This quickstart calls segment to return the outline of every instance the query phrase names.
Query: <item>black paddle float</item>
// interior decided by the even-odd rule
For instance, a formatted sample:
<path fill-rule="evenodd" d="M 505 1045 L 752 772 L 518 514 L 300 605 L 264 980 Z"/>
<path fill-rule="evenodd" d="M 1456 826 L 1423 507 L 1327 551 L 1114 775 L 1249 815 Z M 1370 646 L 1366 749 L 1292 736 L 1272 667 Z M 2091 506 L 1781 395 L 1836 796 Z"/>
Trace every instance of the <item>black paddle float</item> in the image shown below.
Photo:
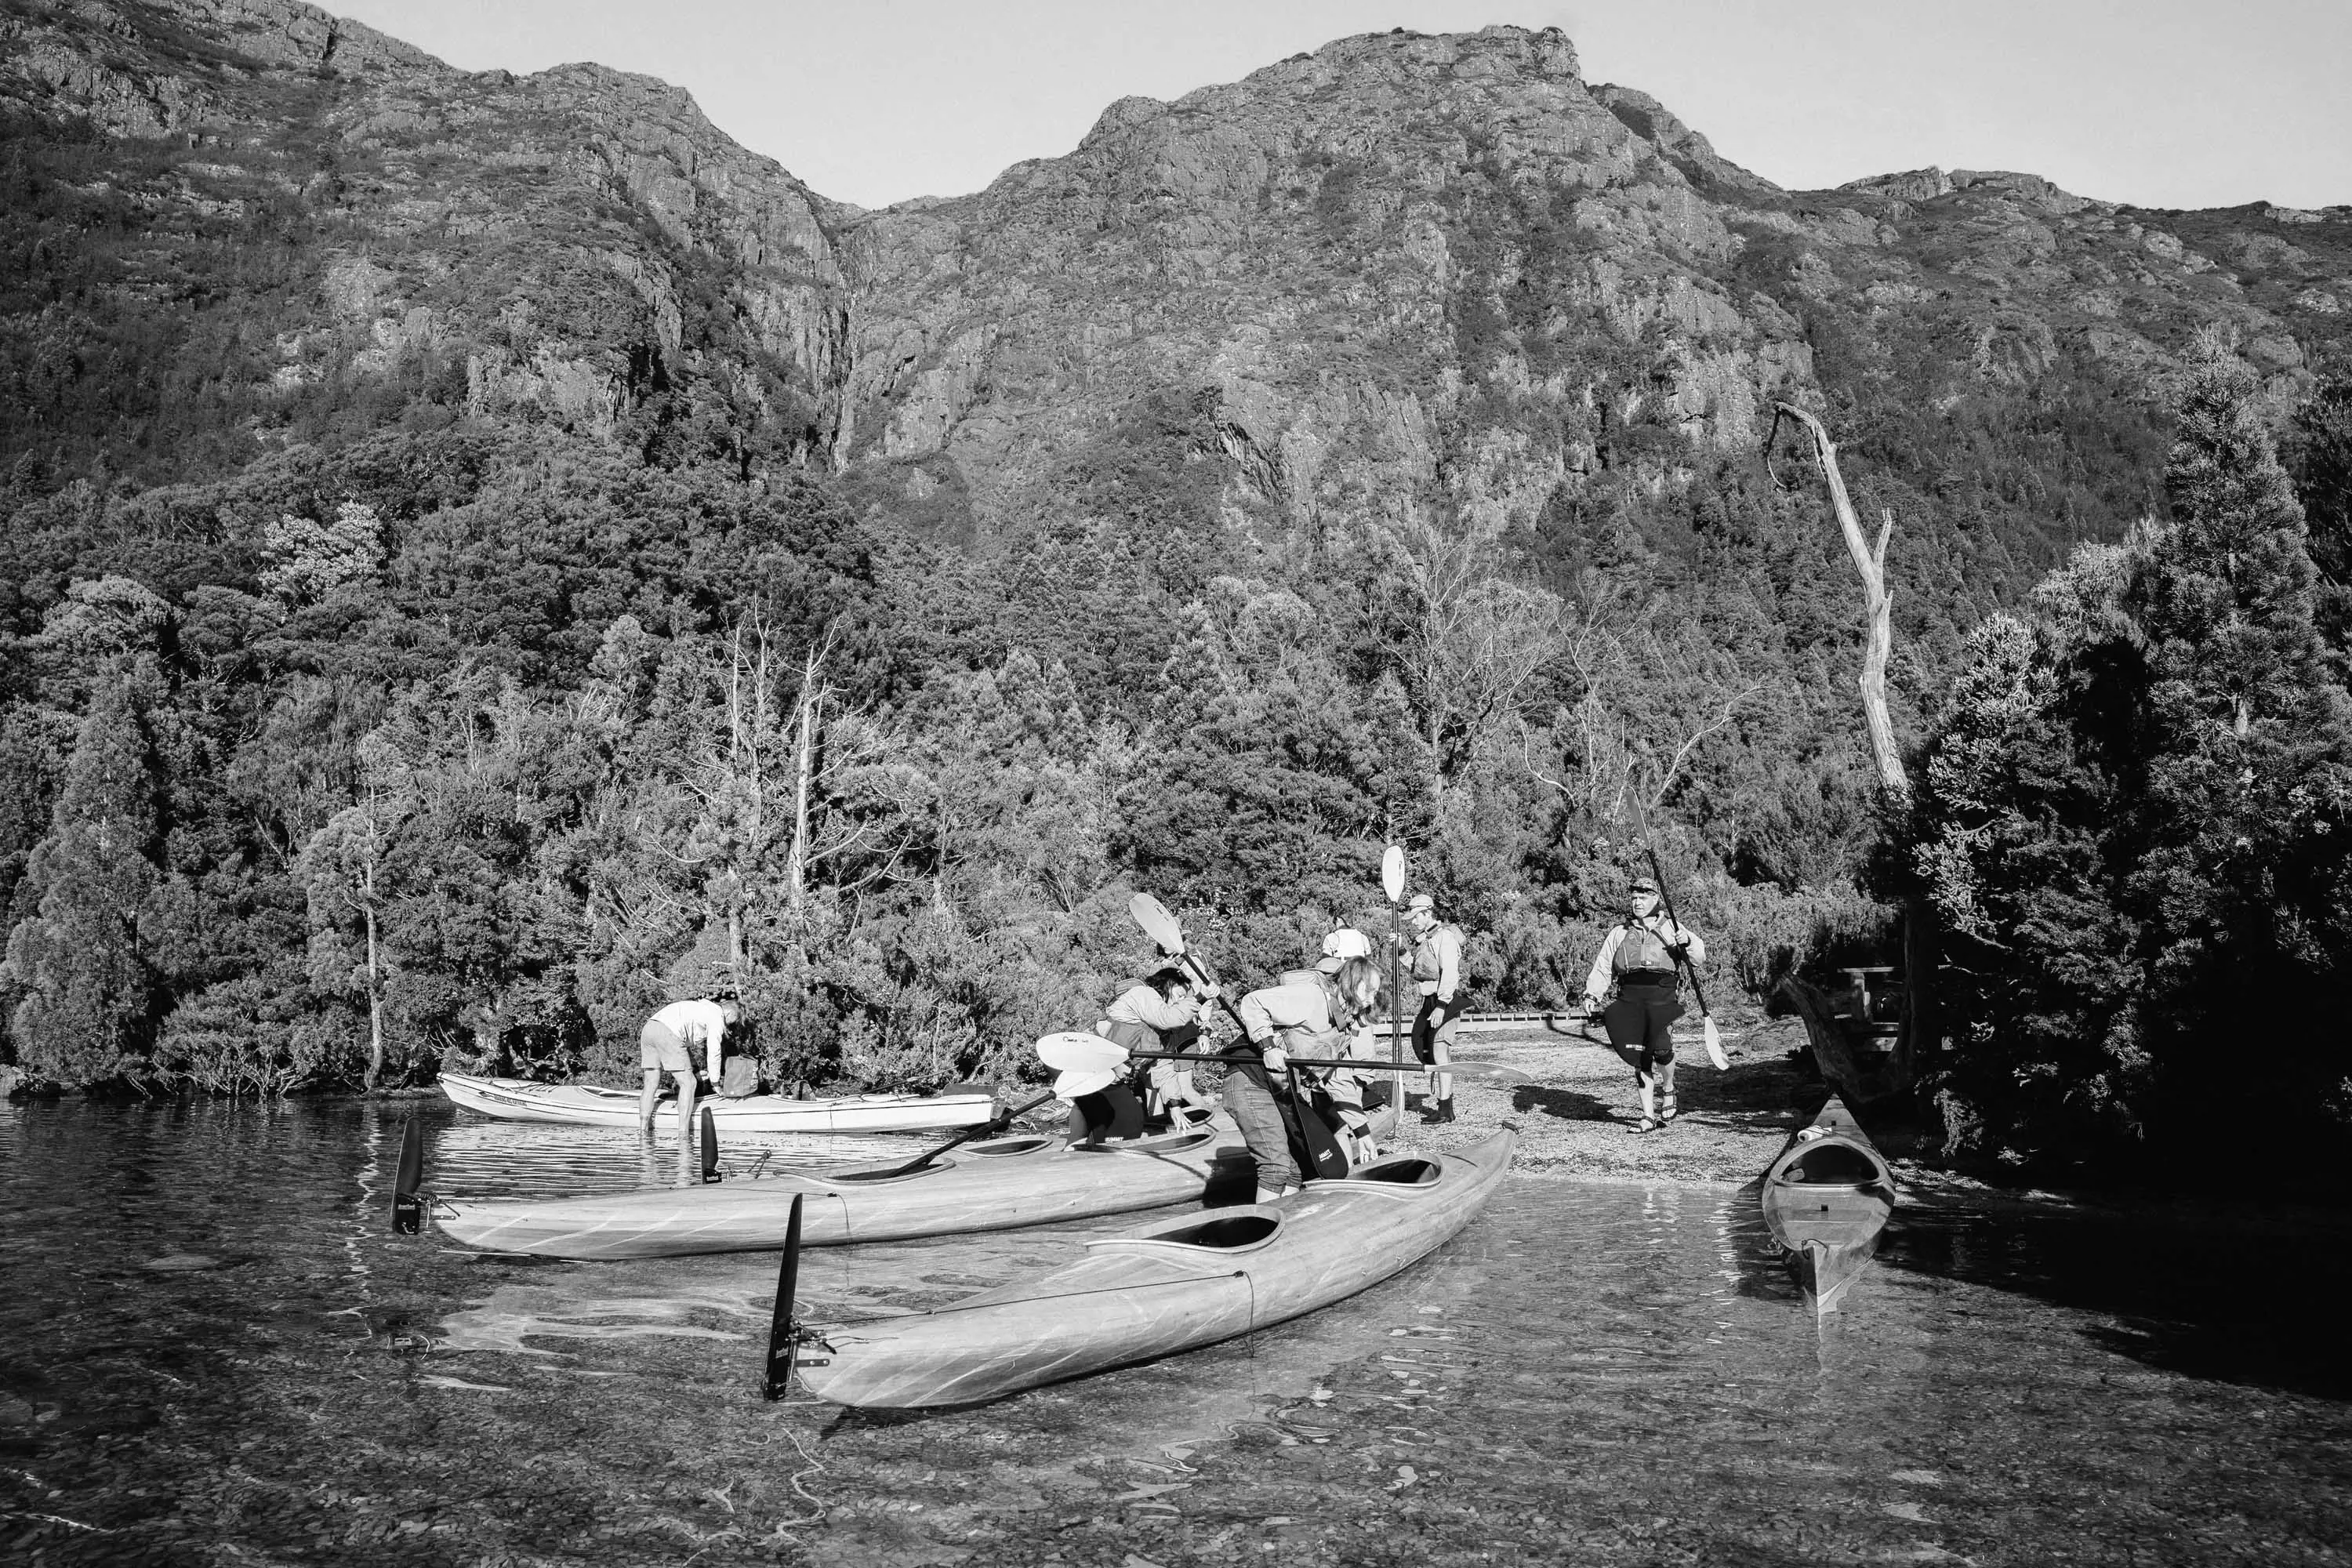
<path fill-rule="evenodd" d="M 418 1191 L 421 1181 L 423 1154 L 421 1123 L 413 1116 L 405 1121 L 397 1164 L 393 1206 L 393 1226 L 396 1234 L 414 1235 L 420 1233 L 426 1203 Z"/>
<path fill-rule="evenodd" d="M 767 1354 L 762 1397 L 772 1402 L 784 1396 L 794 1366 L 829 1364 L 830 1357 L 803 1354 L 803 1347 L 828 1349 L 821 1339 L 801 1323 L 795 1312 L 798 1266 L 801 1245 L 803 1194 L 794 1194 L 791 1203 Z"/>

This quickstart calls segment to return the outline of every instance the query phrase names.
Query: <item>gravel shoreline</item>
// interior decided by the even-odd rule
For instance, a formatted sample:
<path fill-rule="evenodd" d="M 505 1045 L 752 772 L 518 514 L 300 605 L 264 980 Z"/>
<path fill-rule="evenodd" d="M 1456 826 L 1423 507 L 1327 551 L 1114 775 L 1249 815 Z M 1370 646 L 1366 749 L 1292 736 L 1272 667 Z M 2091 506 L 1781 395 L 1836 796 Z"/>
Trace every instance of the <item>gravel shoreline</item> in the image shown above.
<path fill-rule="evenodd" d="M 1677 1089 L 1681 1111 L 1675 1121 L 1648 1134 L 1636 1133 L 1639 1107 L 1633 1073 L 1604 1043 L 1534 1026 L 1523 1031 L 1480 1033 L 1462 1040 L 1454 1054 L 1463 1062 L 1487 1062 L 1525 1071 L 1533 1081 L 1515 1085 L 1486 1082 L 1465 1075 L 1456 1079 L 1456 1122 L 1432 1127 L 1420 1120 L 1421 1084 L 1406 1079 L 1407 1110 L 1392 1143 L 1399 1152 L 1433 1151 L 1473 1142 L 1505 1125 L 1518 1131 L 1514 1174 L 1617 1183 L 1664 1183 L 1738 1188 L 1759 1177 L 1826 1089 L 1799 1069 L 1788 1054 L 1805 1043 L 1801 1026 L 1790 1019 L 1724 1037 L 1728 1069 L 1713 1069 L 1696 1034 L 1677 1040 Z"/>

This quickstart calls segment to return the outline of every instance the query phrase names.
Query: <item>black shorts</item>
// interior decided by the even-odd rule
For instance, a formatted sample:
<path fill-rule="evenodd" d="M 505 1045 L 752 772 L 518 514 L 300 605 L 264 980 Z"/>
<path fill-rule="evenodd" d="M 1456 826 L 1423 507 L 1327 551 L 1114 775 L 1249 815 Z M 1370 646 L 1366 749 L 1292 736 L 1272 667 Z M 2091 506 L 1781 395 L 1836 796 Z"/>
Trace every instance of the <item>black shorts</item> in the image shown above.
<path fill-rule="evenodd" d="M 1669 1026 L 1683 1014 L 1676 988 L 1671 984 L 1621 984 L 1617 997 L 1606 1008 L 1601 1017 L 1611 1042 L 1640 1072 L 1674 1062 L 1675 1053 Z"/>
<path fill-rule="evenodd" d="M 1425 1066 L 1434 1063 L 1434 1046 L 1441 1030 L 1464 1012 L 1459 996 L 1451 1004 L 1441 1003 L 1435 994 L 1432 993 L 1423 998 L 1412 1032 L 1412 1047 L 1417 1059 Z"/>

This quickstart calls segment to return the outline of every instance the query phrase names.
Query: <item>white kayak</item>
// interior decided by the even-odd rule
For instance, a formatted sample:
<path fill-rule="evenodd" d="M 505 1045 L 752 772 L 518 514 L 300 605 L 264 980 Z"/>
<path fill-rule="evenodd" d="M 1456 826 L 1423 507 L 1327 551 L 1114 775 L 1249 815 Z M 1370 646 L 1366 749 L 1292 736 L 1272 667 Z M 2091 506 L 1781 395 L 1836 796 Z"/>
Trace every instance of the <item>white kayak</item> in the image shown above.
<path fill-rule="evenodd" d="M 820 1353 L 801 1362 L 799 1374 L 809 1391 L 831 1402 L 870 1408 L 963 1405 L 1215 1342 L 1317 1310 L 1390 1278 L 1444 1244 L 1476 1216 L 1508 1166 L 1515 1135 L 1505 1131 L 1475 1144 L 1429 1156 L 1400 1155 L 1372 1163 L 1341 1180 L 1315 1180 L 1278 1201 L 1182 1215 L 1115 1238 L 1088 1242 L 1083 1258 L 1041 1278 L 992 1289 L 940 1310 L 813 1331 Z"/>
<path fill-rule="evenodd" d="M 963 1128 L 987 1122 L 997 1110 L 992 1092 L 930 1096 L 887 1094 L 804 1100 L 769 1095 L 735 1098 L 698 1096 L 696 1107 L 709 1106 L 719 1132 L 881 1132 Z M 506 1120 L 628 1127 L 637 1125 L 639 1091 L 579 1084 L 554 1084 L 444 1073 L 438 1080 L 450 1100 L 460 1107 Z M 656 1131 L 677 1132 L 677 1101 L 668 1098 L 656 1104 Z"/>
<path fill-rule="evenodd" d="M 1088 1147 L 1059 1135 L 1019 1135 L 962 1144 L 914 1173 L 896 1173 L 915 1156 L 813 1173 L 781 1171 L 717 1184 L 555 1199 L 440 1198 L 433 1209 L 436 1226 L 453 1240 L 488 1249 L 582 1259 L 646 1258 L 781 1247 L 794 1195 L 803 1198 L 803 1244 L 823 1246 L 1024 1227 L 1207 1200 L 1246 1198 L 1255 1188 L 1255 1166 L 1231 1118 L 1221 1111 L 1200 1128 Z M 1377 1140 L 1393 1131 L 1395 1110 L 1383 1106 L 1371 1118 L 1370 1131 Z"/>

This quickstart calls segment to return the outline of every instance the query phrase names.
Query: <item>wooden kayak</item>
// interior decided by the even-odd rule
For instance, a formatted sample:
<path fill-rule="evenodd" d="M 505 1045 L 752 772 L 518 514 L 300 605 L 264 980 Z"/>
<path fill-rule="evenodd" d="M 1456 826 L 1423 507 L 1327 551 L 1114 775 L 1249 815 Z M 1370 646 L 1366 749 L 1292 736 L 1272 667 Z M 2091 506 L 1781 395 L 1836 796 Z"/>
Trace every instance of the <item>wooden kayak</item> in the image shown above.
<path fill-rule="evenodd" d="M 1516 1135 L 1505 1131 L 1471 1146 L 1432 1156 L 1397 1155 L 1370 1163 L 1345 1178 L 1315 1182 L 1276 1202 L 1192 1213 L 1086 1247 L 1084 1258 L 1039 1279 L 990 1290 L 938 1310 L 821 1330 L 799 1372 L 810 1391 L 831 1402 L 866 1408 L 963 1405 L 1202 1346 L 1293 1318 L 1349 1297 L 1404 1269 L 1450 1239 L 1476 1216 L 1508 1166 Z"/>
<path fill-rule="evenodd" d="M 992 1093 L 975 1092 L 939 1096 L 869 1095 L 804 1100 L 778 1096 L 698 1097 L 697 1107 L 709 1106 L 719 1132 L 877 1132 L 960 1128 L 985 1123 L 996 1111 Z M 627 1127 L 637 1125 L 639 1092 L 590 1085 L 561 1085 L 444 1073 L 438 1080 L 450 1100 L 460 1106 L 501 1119 Z M 656 1105 L 656 1132 L 677 1133 L 677 1100 L 667 1098 Z"/>
<path fill-rule="evenodd" d="M 1835 1311 L 1845 1290 L 1873 1256 L 1897 1195 L 1892 1173 L 1838 1098 L 1832 1096 L 1810 1124 L 1798 1130 L 1764 1175 L 1760 1196 L 1763 1215 L 1809 1305 L 1818 1313 Z"/>
<path fill-rule="evenodd" d="M 892 1175 L 908 1159 L 814 1173 L 780 1173 L 707 1185 L 656 1188 L 557 1200 L 439 1199 L 432 1210 L 437 1229 L 461 1243 L 488 1249 L 582 1259 L 614 1259 L 782 1247 L 793 1196 L 803 1196 L 803 1245 L 838 1245 L 1026 1226 L 1113 1215 L 1254 1191 L 1254 1169 L 1232 1120 L 1221 1112 L 1200 1129 L 1087 1148 L 1059 1135 L 1021 1135 L 964 1144 L 913 1173 Z M 1393 1131 L 1396 1112 L 1386 1108 L 1370 1120 L 1375 1139 Z"/>

